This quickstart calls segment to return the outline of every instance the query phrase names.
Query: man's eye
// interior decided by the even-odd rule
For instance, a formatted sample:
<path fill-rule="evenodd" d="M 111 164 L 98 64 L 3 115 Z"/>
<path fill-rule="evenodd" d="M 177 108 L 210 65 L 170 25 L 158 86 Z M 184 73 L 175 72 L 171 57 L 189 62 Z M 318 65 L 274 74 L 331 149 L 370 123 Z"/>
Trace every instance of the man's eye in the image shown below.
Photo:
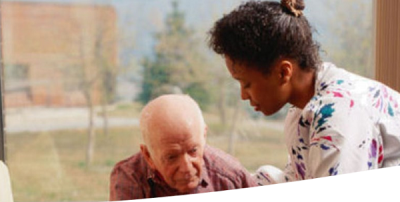
<path fill-rule="evenodd" d="M 250 83 L 246 83 L 243 87 L 245 89 L 250 87 Z"/>
<path fill-rule="evenodd" d="M 169 161 L 173 161 L 172 160 L 176 159 L 177 156 L 175 155 L 170 155 L 165 158 Z"/>
<path fill-rule="evenodd" d="M 188 152 L 192 155 L 196 155 L 198 150 L 197 148 L 194 148 Z"/>

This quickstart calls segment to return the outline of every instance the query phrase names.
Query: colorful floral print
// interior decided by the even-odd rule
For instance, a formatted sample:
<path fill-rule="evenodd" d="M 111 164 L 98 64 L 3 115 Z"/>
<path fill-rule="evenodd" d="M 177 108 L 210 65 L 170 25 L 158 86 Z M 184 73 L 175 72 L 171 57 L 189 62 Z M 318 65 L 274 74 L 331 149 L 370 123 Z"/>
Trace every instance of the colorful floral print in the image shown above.
<path fill-rule="evenodd" d="M 289 153 L 289 162 L 284 171 L 285 177 L 281 182 L 310 179 L 319 177 L 330 176 L 391 166 L 396 166 L 400 164 L 400 109 L 398 103 L 400 99 L 399 93 L 380 83 L 348 72 L 329 63 L 324 63 L 318 72 L 314 96 L 303 110 L 293 107 L 289 111 L 286 119 L 285 128 L 286 143 Z M 260 170 L 256 174 L 262 171 L 264 176 L 268 176 L 268 170 Z M 270 184 L 267 179 L 263 184 Z"/>

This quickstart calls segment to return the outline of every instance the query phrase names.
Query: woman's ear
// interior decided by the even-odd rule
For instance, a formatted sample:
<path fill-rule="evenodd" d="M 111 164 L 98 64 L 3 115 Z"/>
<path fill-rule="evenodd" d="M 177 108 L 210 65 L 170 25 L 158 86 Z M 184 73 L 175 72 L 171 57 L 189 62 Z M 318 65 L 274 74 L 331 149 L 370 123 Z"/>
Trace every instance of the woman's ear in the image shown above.
<path fill-rule="evenodd" d="M 292 77 L 293 73 L 293 63 L 288 60 L 282 60 L 279 64 L 279 70 L 280 80 L 282 84 L 284 84 L 290 81 Z"/>
<path fill-rule="evenodd" d="M 140 150 L 145 160 L 150 167 L 151 168 L 154 170 L 156 170 L 156 168 L 151 156 L 151 155 L 146 145 L 142 144 L 140 146 Z"/>

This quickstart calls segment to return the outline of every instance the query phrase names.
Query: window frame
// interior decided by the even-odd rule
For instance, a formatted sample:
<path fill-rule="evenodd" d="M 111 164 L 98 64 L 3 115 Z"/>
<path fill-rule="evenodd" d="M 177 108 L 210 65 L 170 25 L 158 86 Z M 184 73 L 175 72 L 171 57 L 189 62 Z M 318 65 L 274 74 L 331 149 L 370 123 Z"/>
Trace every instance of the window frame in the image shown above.
<path fill-rule="evenodd" d="M 6 141 L 5 142 L 4 125 L 4 117 L 3 108 L 4 110 L 3 103 L 4 81 L 3 77 L 4 73 L 4 66 L 3 53 L 2 28 L 2 21 L 0 17 L 0 115 L 1 113 L 0 120 L 0 160 L 6 163 L 5 147 Z M 1 2 L 0 3 L 0 14 L 2 9 Z"/>
<path fill-rule="evenodd" d="M 4 94 L 4 71 L 3 48 L 3 43 L 2 20 L 0 16 L 0 160 L 6 163 L 6 140 L 5 129 L 4 102 L 3 98 Z M 373 57 L 376 59 L 378 57 L 376 48 L 379 44 L 380 41 L 377 42 L 377 37 L 376 35 L 378 30 L 377 29 L 377 14 L 378 12 L 382 12 L 381 10 L 377 11 L 378 0 L 374 0 L 373 3 L 373 13 L 374 11 L 373 24 L 374 28 L 373 31 L 375 43 L 373 51 L 374 51 L 374 53 Z M 379 70 L 380 69 L 382 65 L 376 64 L 375 60 L 375 71 Z M 382 74 L 382 78 L 375 76 L 377 78 L 374 78 L 384 82 L 385 78 L 384 79 Z M 2 10 L 1 0 L 0 1 L 0 14 Z"/>

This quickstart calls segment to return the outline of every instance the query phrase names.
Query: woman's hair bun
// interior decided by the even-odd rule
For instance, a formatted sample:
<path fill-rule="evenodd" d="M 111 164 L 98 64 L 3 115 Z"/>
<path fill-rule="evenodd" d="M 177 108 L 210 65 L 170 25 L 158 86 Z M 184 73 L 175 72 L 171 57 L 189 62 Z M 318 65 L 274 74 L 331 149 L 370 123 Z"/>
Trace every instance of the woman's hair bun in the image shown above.
<path fill-rule="evenodd" d="M 285 8 L 291 13 L 295 16 L 297 17 L 302 15 L 302 12 L 305 8 L 304 0 L 281 0 L 281 5 Z"/>

